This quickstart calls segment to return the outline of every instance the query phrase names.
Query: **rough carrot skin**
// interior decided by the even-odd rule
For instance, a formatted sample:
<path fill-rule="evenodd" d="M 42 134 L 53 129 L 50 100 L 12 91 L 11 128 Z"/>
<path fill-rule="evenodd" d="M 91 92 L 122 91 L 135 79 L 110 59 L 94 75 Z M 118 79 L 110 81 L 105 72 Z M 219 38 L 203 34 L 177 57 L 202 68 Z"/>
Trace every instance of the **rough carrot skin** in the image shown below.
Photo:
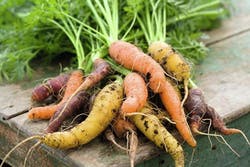
<path fill-rule="evenodd" d="M 181 54 L 175 51 L 171 46 L 164 42 L 158 41 L 151 43 L 148 49 L 149 54 L 151 55 L 153 59 L 157 61 L 163 67 L 167 73 L 176 79 L 177 81 L 182 82 L 183 82 L 185 93 L 185 94 L 182 100 L 182 106 L 187 97 L 188 93 L 188 86 L 189 80 L 191 76 L 191 67 Z"/>
<path fill-rule="evenodd" d="M 63 98 L 62 99 L 58 104 L 50 105 L 51 106 L 38 107 L 32 108 L 28 113 L 28 118 L 31 119 L 50 119 L 56 111 L 60 105 L 64 103 L 75 91 L 81 84 L 83 81 L 83 74 L 81 70 L 74 70 L 70 75 L 68 82 L 67 82 Z"/>
<path fill-rule="evenodd" d="M 165 70 L 171 75 L 179 81 L 182 81 L 189 80 L 191 74 L 191 68 L 182 55 L 174 50 L 171 46 L 164 42 L 158 41 L 151 43 L 148 49 L 149 54 L 159 63 L 160 63 Z"/>
<path fill-rule="evenodd" d="M 193 88 L 189 90 L 189 94 L 184 106 L 189 112 L 190 110 L 190 124 L 193 131 L 195 132 L 200 129 L 202 119 L 211 119 L 213 128 L 214 128 L 220 132 L 225 135 L 235 134 L 238 133 L 242 133 L 242 131 L 238 129 L 232 128 L 227 128 L 224 122 L 217 112 L 216 112 L 214 108 L 208 105 L 205 101 L 205 99 L 202 91 L 198 88 Z"/>
<path fill-rule="evenodd" d="M 65 119 L 70 116 L 75 112 L 80 109 L 83 104 L 86 103 L 89 98 L 89 94 L 85 91 L 95 85 L 102 79 L 109 74 L 110 70 L 110 66 L 107 62 L 102 59 L 96 59 L 94 62 L 94 70 L 85 78 L 83 82 L 78 88 L 75 93 L 71 95 L 65 103 L 61 104 L 51 119 L 45 131 L 46 132 L 48 133 L 56 131 L 60 126 Z"/>
<path fill-rule="evenodd" d="M 160 121 L 156 116 L 152 114 L 152 107 L 146 104 L 140 112 L 145 114 L 147 115 L 134 115 L 130 116 L 131 121 L 135 124 L 138 129 L 150 140 L 153 142 L 159 147 L 167 151 L 175 161 L 175 166 L 178 167 L 184 167 L 185 158 L 184 157 L 184 152 L 181 145 L 178 142 L 171 133 L 169 133 L 167 129 L 162 125 Z"/>
<path fill-rule="evenodd" d="M 89 142 L 105 130 L 111 122 L 118 112 L 122 102 L 123 94 L 123 85 L 119 82 L 114 82 L 107 85 L 97 95 L 92 108 L 87 118 L 82 122 L 70 130 L 69 131 L 49 133 L 45 134 L 39 138 L 42 142 L 49 146 L 62 149 L 73 148 L 85 144 Z"/>
<path fill-rule="evenodd" d="M 126 97 L 121 107 L 121 113 L 124 114 L 134 112 L 136 112 L 142 109 L 142 108 L 145 104 L 148 96 L 148 93 L 146 84 L 144 80 L 138 73 L 132 72 L 127 75 L 124 80 L 124 90 Z"/>
<path fill-rule="evenodd" d="M 182 136 L 187 142 L 190 146 L 194 147 L 196 146 L 196 142 L 187 123 L 184 111 L 181 105 L 181 101 L 176 92 L 174 87 L 165 79 L 164 71 L 160 65 L 154 60 L 149 56 L 144 53 L 135 46 L 129 43 L 121 41 L 116 41 L 111 44 L 109 48 L 109 53 L 112 58 L 120 64 L 127 68 L 140 72 L 149 77 L 149 85 L 152 90 L 156 93 L 160 93 L 161 99 L 164 105 L 172 119 L 176 122 L 176 126 L 178 130 Z"/>
<path fill-rule="evenodd" d="M 154 93 L 158 93 L 164 90 L 162 88 L 161 86 L 165 81 L 166 83 L 165 78 L 164 71 L 160 65 L 154 60 L 149 56 L 141 51 L 138 47 L 127 42 L 121 41 L 116 41 L 111 44 L 109 48 L 109 53 L 112 58 L 120 64 L 127 68 L 132 70 L 137 71 L 149 77 L 150 87 L 154 92 Z"/>
<path fill-rule="evenodd" d="M 67 82 L 69 78 L 69 74 L 62 74 L 58 76 L 48 80 L 48 81 L 44 83 L 37 86 L 33 89 L 31 97 L 33 101 L 40 102 L 44 101 L 47 98 L 52 95 L 57 96 L 57 95 L 63 87 L 65 87 Z"/>

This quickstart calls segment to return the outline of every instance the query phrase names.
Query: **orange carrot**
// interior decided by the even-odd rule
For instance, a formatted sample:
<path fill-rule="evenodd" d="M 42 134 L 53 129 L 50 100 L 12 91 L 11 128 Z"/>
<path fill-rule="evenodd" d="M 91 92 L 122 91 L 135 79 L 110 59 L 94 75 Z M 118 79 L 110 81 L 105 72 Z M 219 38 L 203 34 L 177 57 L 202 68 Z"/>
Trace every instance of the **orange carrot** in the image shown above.
<path fill-rule="evenodd" d="M 120 64 L 129 69 L 131 69 L 139 72 L 149 77 L 150 87 L 154 92 L 154 93 L 158 93 L 162 91 L 163 90 L 161 86 L 165 81 L 166 83 L 165 78 L 164 71 L 160 65 L 154 60 L 151 57 L 144 53 L 135 46 L 129 43 L 122 41 L 116 41 L 111 44 L 109 48 L 109 53 L 112 58 Z"/>
<path fill-rule="evenodd" d="M 142 108 L 145 104 L 148 96 L 148 93 L 145 81 L 144 80 L 138 73 L 132 72 L 127 75 L 124 80 L 124 91 L 126 95 L 126 99 L 123 103 L 121 107 L 121 113 L 124 114 L 134 112 L 136 112 L 142 109 Z"/>
<path fill-rule="evenodd" d="M 127 133 L 125 132 L 132 131 L 136 131 L 136 129 L 135 125 L 128 120 L 124 120 L 121 115 L 118 115 L 114 120 L 112 124 L 112 128 L 115 133 L 117 137 L 122 138 L 120 137 L 125 137 L 123 136 Z"/>
<path fill-rule="evenodd" d="M 64 95 L 62 99 L 58 104 L 50 105 L 51 106 L 37 107 L 33 108 L 29 111 L 28 116 L 29 119 L 50 119 L 56 111 L 60 105 L 64 103 L 75 91 L 81 84 L 83 81 L 83 74 L 81 70 L 77 70 L 72 72 L 68 81 L 66 87 Z"/>
<path fill-rule="evenodd" d="M 179 97 L 177 95 L 176 97 L 176 92 L 173 88 L 172 90 L 172 85 L 166 82 L 165 85 L 165 89 L 169 91 L 164 91 L 160 93 L 160 97 L 163 104 L 167 110 L 172 120 L 176 123 L 176 127 L 183 138 L 190 146 L 194 147 L 196 146 L 196 142 L 192 134 L 186 119 L 184 111 L 182 107 L 181 106 L 181 102 Z"/>
<path fill-rule="evenodd" d="M 164 71 L 160 65 L 154 60 L 149 56 L 144 53 L 135 46 L 129 43 L 121 41 L 116 41 L 111 44 L 109 48 L 109 53 L 112 58 L 120 64 L 127 68 L 140 72 L 149 77 L 149 85 L 152 90 L 156 93 L 160 93 L 161 99 L 170 116 L 176 122 L 176 127 L 181 135 L 184 139 L 190 146 L 194 147 L 196 146 L 196 142 L 192 134 L 186 119 L 184 111 L 181 105 L 181 101 L 174 87 L 165 79 Z"/>

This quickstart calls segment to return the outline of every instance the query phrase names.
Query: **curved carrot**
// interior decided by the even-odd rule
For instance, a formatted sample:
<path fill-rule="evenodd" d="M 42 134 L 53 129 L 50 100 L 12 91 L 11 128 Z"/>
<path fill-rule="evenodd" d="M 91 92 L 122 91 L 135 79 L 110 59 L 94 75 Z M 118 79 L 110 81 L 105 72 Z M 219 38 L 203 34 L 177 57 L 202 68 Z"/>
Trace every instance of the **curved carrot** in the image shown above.
<path fill-rule="evenodd" d="M 66 87 L 66 84 L 69 78 L 69 74 L 62 74 L 50 79 L 46 81 L 46 82 L 36 86 L 33 90 L 32 92 L 31 99 L 34 101 L 41 102 L 47 98 L 51 95 L 52 95 L 56 96 L 65 85 Z"/>
<path fill-rule="evenodd" d="M 110 66 L 107 62 L 102 59 L 96 59 L 94 62 L 94 70 L 86 77 L 82 83 L 73 94 L 69 97 L 65 103 L 59 106 L 55 113 L 51 118 L 45 132 L 50 133 L 56 131 L 60 126 L 65 119 L 70 116 L 76 111 L 80 109 L 86 103 L 89 98 L 87 97 L 89 96 L 86 90 L 92 87 L 110 73 Z"/>
<path fill-rule="evenodd" d="M 92 108 L 87 118 L 82 122 L 73 128 L 68 131 L 60 132 L 48 133 L 38 137 L 37 138 L 41 140 L 41 142 L 51 147 L 59 148 L 64 149 L 76 147 L 85 144 L 89 142 L 105 130 L 117 114 L 120 106 L 122 102 L 123 90 L 122 83 L 119 81 L 115 81 L 112 83 L 107 85 L 100 91 L 96 97 Z"/>
<path fill-rule="evenodd" d="M 77 70 L 72 72 L 66 86 L 65 92 L 63 97 L 61 101 L 57 104 L 49 106 L 41 107 L 36 107 L 31 109 L 28 114 L 28 118 L 31 119 L 50 119 L 56 111 L 60 105 L 64 103 L 75 91 L 81 84 L 83 81 L 83 74 L 81 70 Z"/>
<path fill-rule="evenodd" d="M 127 75 L 124 80 L 124 91 L 126 95 L 126 99 L 124 100 L 122 105 L 121 108 L 121 113 L 124 114 L 134 112 L 136 112 L 142 109 L 143 106 L 145 105 L 148 95 L 147 87 L 145 82 L 143 78 L 138 74 L 134 72 L 132 72 Z"/>
<path fill-rule="evenodd" d="M 185 103 L 185 106 L 188 111 L 190 111 L 190 124 L 194 132 L 198 132 L 201 125 L 201 123 L 202 119 L 206 119 L 207 118 L 212 120 L 212 124 L 213 128 L 214 128 L 220 132 L 225 135 L 229 135 L 233 134 L 242 133 L 242 131 L 238 129 L 232 128 L 227 128 L 223 120 L 215 110 L 214 108 L 208 105 L 205 101 L 205 99 L 202 90 L 198 88 L 193 88 L 189 90 L 189 94 L 187 99 Z"/>
<path fill-rule="evenodd" d="M 176 126 L 181 135 L 187 142 L 190 146 L 194 147 L 196 146 L 196 142 L 192 134 L 186 119 L 185 114 L 181 105 L 181 102 L 177 92 L 176 92 L 174 87 L 165 79 L 164 71 L 160 65 L 154 60 L 149 56 L 144 53 L 135 46 L 129 43 L 121 41 L 116 41 L 111 44 L 109 48 L 109 53 L 112 58 L 120 64 L 127 68 L 140 72 L 149 77 L 149 85 L 152 90 L 156 93 L 160 93 L 161 98 L 164 105 L 172 119 L 176 122 Z"/>
<path fill-rule="evenodd" d="M 138 47 L 127 42 L 121 41 L 116 41 L 111 44 L 109 48 L 109 53 L 112 58 L 120 64 L 127 68 L 140 72 L 149 77 L 150 87 L 154 92 L 154 93 L 158 93 L 162 91 L 161 85 L 165 82 L 165 78 L 164 71 L 160 65 L 154 60 L 149 56 L 141 51 Z"/>
<path fill-rule="evenodd" d="M 131 120 L 136 126 L 147 138 L 153 142 L 159 147 L 167 151 L 175 161 L 175 167 L 184 167 L 185 160 L 184 156 L 184 152 L 182 147 L 181 145 L 169 131 L 162 125 L 160 121 L 156 116 L 152 114 L 153 110 L 152 111 L 152 106 L 146 104 L 140 112 L 143 114 L 137 114 L 129 116 Z"/>

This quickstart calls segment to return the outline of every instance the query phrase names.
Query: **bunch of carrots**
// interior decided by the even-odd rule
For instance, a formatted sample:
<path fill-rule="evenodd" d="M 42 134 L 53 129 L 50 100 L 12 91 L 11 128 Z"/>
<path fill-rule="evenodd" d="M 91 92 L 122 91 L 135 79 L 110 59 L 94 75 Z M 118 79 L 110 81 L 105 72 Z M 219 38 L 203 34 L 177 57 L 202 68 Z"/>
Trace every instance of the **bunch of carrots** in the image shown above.
<path fill-rule="evenodd" d="M 38 144 L 42 143 L 55 148 L 64 149 L 73 148 L 87 143 L 103 133 L 105 134 L 106 138 L 121 149 L 129 152 L 131 167 L 133 167 L 139 140 L 139 134 L 143 134 L 157 146 L 170 154 L 174 161 L 176 167 L 184 167 L 185 163 L 184 153 L 181 142 L 177 140 L 162 122 L 167 119 L 178 132 L 182 139 L 194 149 L 197 145 L 194 134 L 212 135 L 222 137 L 221 135 L 209 134 L 201 131 L 205 119 L 210 119 L 214 129 L 222 134 L 227 135 L 239 133 L 243 135 L 249 144 L 248 140 L 240 129 L 227 128 L 223 121 L 213 108 L 206 103 L 202 90 L 196 86 L 191 77 L 191 65 L 183 56 L 170 45 L 166 43 L 166 26 L 173 23 L 173 19 L 167 20 L 167 5 L 174 7 L 174 4 L 162 0 L 136 1 L 138 5 L 131 5 L 126 8 L 131 17 L 124 17 L 121 8 L 124 4 L 119 0 L 108 1 L 104 0 L 86 0 L 86 5 L 91 13 L 91 21 L 81 21 L 59 8 L 61 20 L 50 20 L 50 22 L 58 27 L 68 36 L 76 50 L 78 65 L 77 69 L 50 79 L 35 87 L 31 95 L 32 101 L 40 104 L 53 95 L 57 100 L 52 104 L 46 106 L 32 107 L 27 114 L 29 120 L 50 120 L 44 134 L 32 136 L 20 143 L 7 154 L 1 165 L 14 150 L 23 143 L 30 140 L 38 139 Z M 83 112 L 87 115 L 79 124 L 69 130 L 59 131 L 63 122 Z M 79 37 L 83 34 L 89 37 L 89 54 L 86 54 Z M 207 10 L 219 4 L 219 1 L 206 4 L 198 9 L 186 12 L 199 12 L 205 15 L 202 9 Z M 116 138 L 123 138 L 129 142 L 128 149 L 116 143 Z M 143 49 L 129 42 L 144 39 Z M 144 47 L 148 47 L 147 53 L 143 52 Z M 135 29 L 142 29 L 141 33 L 137 33 Z M 210 10 L 207 14 L 217 14 Z M 176 17 L 176 19 L 186 19 Z"/>

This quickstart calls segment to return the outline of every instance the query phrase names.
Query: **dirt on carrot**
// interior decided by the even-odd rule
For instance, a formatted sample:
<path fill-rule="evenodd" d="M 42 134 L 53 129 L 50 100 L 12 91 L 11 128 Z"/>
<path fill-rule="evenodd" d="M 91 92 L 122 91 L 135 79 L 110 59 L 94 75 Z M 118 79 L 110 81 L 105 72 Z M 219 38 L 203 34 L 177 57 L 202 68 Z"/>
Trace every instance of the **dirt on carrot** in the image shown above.
<path fill-rule="evenodd" d="M 183 83 L 185 92 L 185 94 L 182 100 L 182 107 L 188 95 L 188 83 L 191 76 L 191 68 L 190 66 L 181 54 L 176 52 L 171 46 L 164 42 L 158 41 L 156 42 L 154 42 L 149 46 L 148 51 L 152 58 L 158 62 L 170 76 L 178 81 Z"/>
<path fill-rule="evenodd" d="M 59 148 L 63 148 L 63 149 L 76 147 L 87 143 L 97 136 L 106 129 L 116 115 L 120 106 L 122 101 L 123 91 L 122 84 L 117 81 L 107 85 L 100 91 L 95 100 L 92 108 L 87 118 L 82 122 L 70 130 L 68 131 L 60 132 L 48 133 L 42 136 L 40 136 L 40 140 L 44 143 L 52 147 Z"/>
<path fill-rule="evenodd" d="M 181 146 L 178 142 L 172 135 L 172 134 L 168 132 L 166 128 L 162 125 L 160 121 L 156 116 L 151 113 L 153 113 L 152 108 L 151 106 L 147 105 L 137 114 L 135 113 L 129 117 L 131 120 L 136 126 L 147 138 L 153 142 L 159 147 L 163 149 L 171 155 L 175 162 L 175 166 L 178 167 L 184 167 L 184 154 L 183 150 Z"/>
<path fill-rule="evenodd" d="M 149 56 L 144 53 L 135 46 L 129 43 L 121 41 L 116 41 L 111 44 L 109 48 L 109 53 L 112 58 L 120 64 L 129 69 L 137 71 L 149 77 L 149 85 L 151 89 L 152 89 L 154 93 L 160 93 L 161 98 L 162 102 L 172 119 L 176 124 L 176 126 L 181 135 L 184 139 L 190 146 L 194 147 L 196 146 L 196 142 L 192 134 L 186 119 L 184 111 L 182 107 L 180 98 L 179 98 L 178 94 L 175 90 L 174 86 L 169 83 L 164 75 L 164 71 L 160 65 L 154 60 Z"/>

